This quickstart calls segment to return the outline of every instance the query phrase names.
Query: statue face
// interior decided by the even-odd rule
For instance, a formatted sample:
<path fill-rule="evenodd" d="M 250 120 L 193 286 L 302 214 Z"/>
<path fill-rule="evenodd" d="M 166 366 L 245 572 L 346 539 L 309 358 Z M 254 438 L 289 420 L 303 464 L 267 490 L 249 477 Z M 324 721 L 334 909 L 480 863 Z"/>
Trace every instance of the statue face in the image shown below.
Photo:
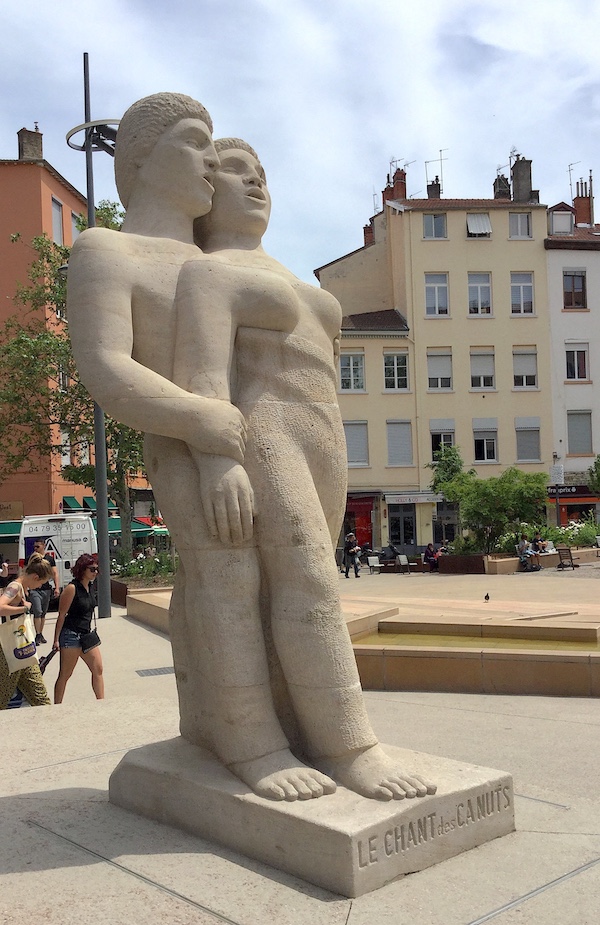
<path fill-rule="evenodd" d="M 220 161 L 214 147 L 211 133 L 207 125 L 199 119 L 186 118 L 173 125 L 162 134 L 139 170 L 139 180 L 144 184 L 146 193 L 157 197 L 194 218 L 205 214 L 210 210 L 214 191 L 213 183 L 215 171 Z"/>
<path fill-rule="evenodd" d="M 248 152 L 241 149 L 229 149 L 220 152 L 220 164 L 214 176 L 215 197 L 210 215 L 211 226 L 227 227 L 232 221 L 242 231 L 259 227 L 264 231 L 268 223 L 271 207 L 271 199 L 265 182 L 261 175 L 259 166 L 255 158 Z"/>

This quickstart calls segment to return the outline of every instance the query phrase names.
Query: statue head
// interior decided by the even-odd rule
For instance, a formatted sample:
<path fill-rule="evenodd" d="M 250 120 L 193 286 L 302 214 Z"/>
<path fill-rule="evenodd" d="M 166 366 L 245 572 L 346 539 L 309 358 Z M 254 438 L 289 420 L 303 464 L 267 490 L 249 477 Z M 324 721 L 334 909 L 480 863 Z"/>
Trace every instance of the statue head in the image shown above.
<path fill-rule="evenodd" d="M 213 125 L 209 113 L 199 102 L 184 94 L 165 92 L 151 95 L 141 99 L 131 105 L 122 118 L 118 129 L 115 152 L 115 176 L 118 192 L 123 206 L 127 209 L 132 190 L 135 184 L 138 170 L 162 134 L 169 128 L 183 119 L 195 118 L 205 123 L 212 133 Z"/>
<path fill-rule="evenodd" d="M 270 214 L 271 202 L 266 183 L 265 171 L 253 147 L 240 138 L 223 138 L 215 140 L 214 145 L 220 162 L 213 179 L 215 192 L 211 211 L 196 219 L 194 223 L 194 241 L 202 249 L 210 249 L 211 236 L 224 233 L 234 236 L 250 233 L 260 238 L 266 229 Z"/>

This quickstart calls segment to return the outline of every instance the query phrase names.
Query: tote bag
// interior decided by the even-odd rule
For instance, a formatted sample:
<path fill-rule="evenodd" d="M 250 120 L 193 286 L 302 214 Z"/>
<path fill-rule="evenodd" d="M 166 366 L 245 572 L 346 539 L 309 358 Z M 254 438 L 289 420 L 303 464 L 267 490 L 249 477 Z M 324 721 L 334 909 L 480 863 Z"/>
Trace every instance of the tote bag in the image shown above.
<path fill-rule="evenodd" d="M 3 618 L 4 622 L 0 626 L 0 644 L 7 661 L 9 674 L 31 665 L 37 660 L 33 619 L 30 613 L 25 613 L 13 619 Z"/>

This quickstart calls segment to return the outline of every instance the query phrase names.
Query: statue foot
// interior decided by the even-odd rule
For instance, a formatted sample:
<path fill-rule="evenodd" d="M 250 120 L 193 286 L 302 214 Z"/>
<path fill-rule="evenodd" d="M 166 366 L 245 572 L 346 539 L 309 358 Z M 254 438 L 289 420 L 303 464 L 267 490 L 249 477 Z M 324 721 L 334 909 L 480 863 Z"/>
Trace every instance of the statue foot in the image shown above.
<path fill-rule="evenodd" d="M 420 776 L 406 772 L 396 766 L 378 744 L 367 749 L 351 752 L 345 756 L 321 759 L 319 764 L 336 782 L 366 797 L 387 801 L 409 799 L 434 794 L 438 786 Z"/>
<path fill-rule="evenodd" d="M 323 773 L 306 765 L 295 758 L 289 749 L 281 750 L 255 759 L 229 764 L 229 769 L 258 795 L 271 799 L 292 801 L 313 799 L 336 791 L 336 783 Z"/>

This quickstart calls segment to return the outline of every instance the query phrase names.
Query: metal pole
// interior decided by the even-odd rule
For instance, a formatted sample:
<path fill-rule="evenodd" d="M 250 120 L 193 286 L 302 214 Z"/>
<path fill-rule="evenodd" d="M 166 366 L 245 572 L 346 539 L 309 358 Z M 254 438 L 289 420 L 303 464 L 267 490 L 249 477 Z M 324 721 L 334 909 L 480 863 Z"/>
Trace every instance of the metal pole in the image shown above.
<path fill-rule="evenodd" d="M 94 402 L 95 487 L 97 515 L 97 530 L 99 573 L 98 578 L 98 618 L 111 617 L 110 564 L 108 521 L 107 457 L 104 413 L 98 405 Z M 85 130 L 85 145 L 88 221 L 88 227 L 95 227 L 95 214 L 92 151 L 92 127 Z M 83 54 L 84 77 L 84 106 L 86 123 L 91 122 L 88 53 Z"/>
<path fill-rule="evenodd" d="M 559 486 L 558 483 L 555 487 L 556 493 L 556 519 L 557 527 L 561 527 L 560 516 L 559 491 Z"/>

